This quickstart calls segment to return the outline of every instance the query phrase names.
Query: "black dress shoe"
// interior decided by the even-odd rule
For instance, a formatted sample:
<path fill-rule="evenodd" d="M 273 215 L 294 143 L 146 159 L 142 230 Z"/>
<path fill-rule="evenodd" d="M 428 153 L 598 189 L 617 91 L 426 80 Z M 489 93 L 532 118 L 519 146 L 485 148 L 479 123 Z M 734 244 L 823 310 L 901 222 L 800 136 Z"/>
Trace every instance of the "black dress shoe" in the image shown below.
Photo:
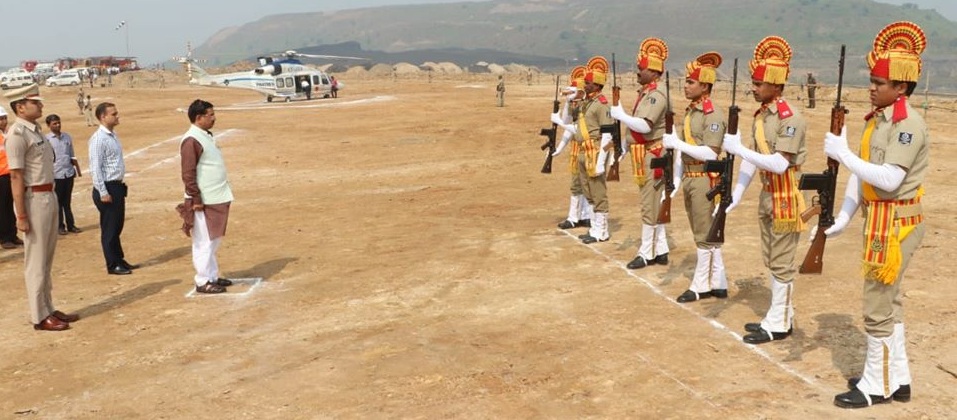
<path fill-rule="evenodd" d="M 691 302 L 707 298 L 712 297 L 712 292 L 697 293 L 690 290 L 687 290 L 679 296 L 676 301 L 680 303 L 684 303 Z"/>
<path fill-rule="evenodd" d="M 666 253 L 664 254 L 658 255 L 653 261 L 657 264 L 663 265 L 667 265 L 668 263 L 668 254 Z"/>
<path fill-rule="evenodd" d="M 646 267 L 648 264 L 646 260 L 641 256 L 637 256 L 631 261 L 627 264 L 627 268 L 632 269 L 638 269 Z"/>
<path fill-rule="evenodd" d="M 839 407 L 844 408 L 863 408 L 874 404 L 889 403 L 892 399 L 877 395 L 870 395 L 871 404 L 868 404 L 867 398 L 865 396 L 859 389 L 855 388 L 845 393 L 836 395 L 834 399 L 834 404 Z"/>
<path fill-rule="evenodd" d="M 786 332 L 781 333 L 777 332 L 772 332 L 770 336 L 764 329 L 759 329 L 759 331 L 748 334 L 743 337 L 743 342 L 750 344 L 760 344 L 772 341 L 781 340 L 790 336 L 793 331 L 793 327 Z"/>
<path fill-rule="evenodd" d="M 139 264 L 131 264 L 124 260 L 121 260 L 121 261 L 119 265 L 129 270 L 137 269 L 141 267 Z"/>
<path fill-rule="evenodd" d="M 597 242 L 604 242 L 608 240 L 609 239 L 601 240 L 590 235 L 586 235 L 582 238 L 581 238 L 583 243 L 586 244 L 591 244 Z"/>
<path fill-rule="evenodd" d="M 909 402 L 911 398 L 911 387 L 908 383 L 907 385 L 900 385 L 897 391 L 895 391 L 891 396 L 892 400 L 898 402 Z M 855 390 L 861 378 L 850 378 L 847 382 L 848 389 Z"/>
<path fill-rule="evenodd" d="M 582 240 L 583 240 L 587 237 L 591 237 L 590 234 L 586 233 L 587 234 L 578 235 L 578 238 Z"/>
<path fill-rule="evenodd" d="M 577 224 L 573 223 L 566 219 L 557 225 L 558 228 L 561 229 L 565 230 L 574 228 Z"/>
<path fill-rule="evenodd" d="M 746 323 L 744 326 L 745 331 L 750 332 L 757 332 L 761 331 L 761 324 L 759 323 Z"/>
<path fill-rule="evenodd" d="M 224 278 L 217 278 L 213 283 L 216 285 L 224 287 L 231 286 L 234 284 L 231 280 Z"/>
<path fill-rule="evenodd" d="M 58 233 L 60 235 L 67 235 L 68 233 L 66 229 L 64 228 L 59 228 Z"/>
<path fill-rule="evenodd" d="M 116 266 L 108 269 L 108 274 L 115 275 L 126 275 L 134 273 L 129 269 L 121 265 Z"/>
<path fill-rule="evenodd" d="M 77 314 L 67 314 L 60 311 L 55 311 L 50 315 L 64 322 L 70 323 L 78 321 L 81 317 Z"/>
<path fill-rule="evenodd" d="M 200 293 L 211 294 L 217 294 L 226 292 L 226 288 L 222 286 L 217 285 L 212 282 L 208 282 L 202 286 L 196 286 L 196 292 Z"/>
<path fill-rule="evenodd" d="M 712 296 L 713 296 L 720 299 L 724 299 L 728 297 L 728 290 L 726 289 L 713 289 L 711 292 Z"/>
<path fill-rule="evenodd" d="M 590 219 L 582 219 L 575 224 L 576 227 L 583 227 L 590 228 L 591 226 Z"/>
<path fill-rule="evenodd" d="M 68 232 L 75 233 L 79 233 L 83 231 L 80 228 L 76 227 L 71 227 L 67 229 Z"/>

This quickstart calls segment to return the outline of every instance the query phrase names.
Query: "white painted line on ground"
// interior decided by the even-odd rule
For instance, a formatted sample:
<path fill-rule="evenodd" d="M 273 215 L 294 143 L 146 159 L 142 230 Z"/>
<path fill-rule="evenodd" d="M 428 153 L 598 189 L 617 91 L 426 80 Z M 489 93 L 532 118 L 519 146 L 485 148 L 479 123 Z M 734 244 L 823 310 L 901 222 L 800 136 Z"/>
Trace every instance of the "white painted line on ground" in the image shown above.
<path fill-rule="evenodd" d="M 606 254 L 597 248 L 583 243 L 577 236 L 565 230 L 558 231 L 573 239 L 580 245 L 588 249 L 616 265 L 629 276 L 638 280 L 660 297 L 677 307 L 693 315 L 709 324 L 717 330 L 730 334 L 739 343 L 747 348 L 751 351 L 775 365 L 782 370 L 795 377 L 816 388 L 822 392 L 833 392 L 834 390 L 825 388 L 812 379 L 807 377 L 794 369 L 774 359 L 765 351 L 755 345 L 746 344 L 742 341 L 743 337 L 723 324 L 714 319 L 705 317 L 691 309 L 693 307 L 679 303 L 673 298 L 667 295 L 653 283 L 646 279 L 636 274 L 623 263 Z"/>
<path fill-rule="evenodd" d="M 244 284 L 250 285 L 249 289 L 241 293 L 228 293 L 230 292 L 215 294 L 211 294 L 199 293 L 195 291 L 195 287 L 192 287 L 189 292 L 185 294 L 185 298 L 204 297 L 242 297 L 250 295 L 262 283 L 263 279 L 262 277 L 254 277 L 252 278 L 241 278 L 231 279 L 235 285 Z"/>
<path fill-rule="evenodd" d="M 127 172 L 125 176 L 128 177 L 136 175 L 138 173 L 144 172 L 165 164 L 174 161 L 180 157 L 179 152 L 177 154 L 171 157 L 164 159 L 149 166 L 136 172 L 131 173 Z M 238 129 L 227 129 L 220 133 L 214 135 L 214 139 L 221 140 L 236 132 L 241 131 Z M 178 142 L 182 137 L 182 135 L 175 138 Z M 160 143 L 168 142 L 168 140 L 165 141 Z M 149 146 L 146 148 L 153 147 L 154 146 Z M 139 150 L 145 150 L 144 148 Z"/>
<path fill-rule="evenodd" d="M 677 377 L 662 368 L 640 353 L 636 353 L 637 357 L 641 359 L 648 366 L 656 370 L 661 374 L 670 379 L 689 392 L 695 397 L 704 401 L 711 406 L 717 408 L 718 406 L 711 401 L 708 395 L 700 393 L 690 386 L 682 381 Z"/>

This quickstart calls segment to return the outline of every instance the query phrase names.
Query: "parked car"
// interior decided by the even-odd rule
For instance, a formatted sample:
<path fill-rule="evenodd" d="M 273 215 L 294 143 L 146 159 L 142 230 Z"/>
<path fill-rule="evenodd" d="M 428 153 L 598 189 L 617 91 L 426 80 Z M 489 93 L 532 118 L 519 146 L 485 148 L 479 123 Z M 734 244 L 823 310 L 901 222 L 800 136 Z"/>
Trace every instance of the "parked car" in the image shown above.
<path fill-rule="evenodd" d="M 78 85 L 82 82 L 79 76 L 76 72 L 64 72 L 52 77 L 51 77 L 46 80 L 46 85 L 51 87 L 56 86 L 65 86 L 69 85 L 73 86 Z"/>
<path fill-rule="evenodd" d="M 0 88 L 5 89 L 19 88 L 20 87 L 27 86 L 35 82 L 34 77 L 29 73 L 5 73 L 0 78 Z"/>

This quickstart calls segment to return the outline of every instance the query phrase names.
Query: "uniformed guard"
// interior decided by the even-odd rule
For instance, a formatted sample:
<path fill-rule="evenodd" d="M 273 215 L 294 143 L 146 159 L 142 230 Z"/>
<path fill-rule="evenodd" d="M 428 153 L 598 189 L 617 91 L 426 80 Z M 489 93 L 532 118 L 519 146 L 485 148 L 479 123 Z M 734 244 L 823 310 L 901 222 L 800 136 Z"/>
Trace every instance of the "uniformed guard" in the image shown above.
<path fill-rule="evenodd" d="M 668 48 L 663 40 L 656 38 L 647 38 L 640 45 L 637 60 L 638 76 L 641 87 L 630 117 L 620 106 L 612 107 L 612 117 L 624 123 L 630 130 L 630 145 L 635 183 L 639 185 L 641 202 L 642 220 L 641 243 L 637 256 L 627 266 L 631 269 L 637 269 L 654 264 L 667 264 L 669 249 L 664 225 L 658 223 L 658 214 L 665 185 L 656 181 L 663 177 L 663 169 L 650 169 L 651 159 L 662 156 L 665 152 L 661 140 L 665 132 L 665 115 L 668 105 L 665 91 L 658 83 L 665 70 L 665 62 L 668 56 Z"/>
<path fill-rule="evenodd" d="M 907 402 L 911 395 L 911 378 L 905 344 L 901 291 L 900 287 L 904 272 L 925 234 L 921 203 L 924 192 L 922 184 L 929 165 L 930 142 L 927 127 L 922 117 L 909 103 L 908 99 L 915 89 L 920 75 L 922 63 L 920 55 L 928 44 L 924 33 L 916 24 L 909 22 L 896 22 L 884 28 L 876 37 L 873 50 L 866 56 L 870 72 L 871 103 L 876 108 L 867 116 L 858 156 L 849 150 L 845 131 L 840 135 L 826 134 L 825 153 L 845 166 L 852 174 L 847 183 L 844 200 L 834 225 L 825 232 L 829 235 L 836 235 L 844 229 L 860 205 L 864 207 L 865 219 L 863 232 L 864 246 L 862 265 L 865 280 L 863 286 L 863 314 L 867 343 L 862 377 L 849 380 L 850 391 L 836 396 L 833 403 L 843 408 L 858 408 L 891 401 Z"/>
<path fill-rule="evenodd" d="M 577 111 L 574 126 L 568 124 L 564 125 L 566 130 L 574 130 L 578 151 L 577 164 L 575 169 L 588 203 L 594 209 L 588 233 L 578 237 L 586 244 L 607 241 L 610 237 L 608 226 L 609 205 L 607 195 L 605 173 L 611 163 L 613 145 L 611 131 L 613 124 L 609 111 L 609 102 L 602 92 L 606 79 L 609 66 L 607 60 L 599 55 L 589 60 L 583 80 L 584 97 Z M 553 122 L 562 123 L 553 114 Z"/>
<path fill-rule="evenodd" d="M 16 213 L 16 228 L 24 233 L 24 256 L 25 280 L 32 324 L 36 330 L 60 331 L 70 329 L 70 322 L 78 321 L 79 315 L 68 314 L 55 310 L 52 298 L 52 263 L 57 241 L 58 205 L 53 186 L 54 180 L 54 151 L 52 145 L 41 133 L 37 122 L 44 112 L 38 85 L 32 85 L 6 92 L 4 96 L 10 101 L 10 106 L 17 118 L 7 134 L 5 142 L 11 176 L 11 187 Z"/>
<path fill-rule="evenodd" d="M 665 148 L 678 150 L 674 173 L 676 186 L 682 186 L 685 207 L 696 245 L 697 260 L 693 278 L 688 290 L 678 296 L 677 301 L 683 303 L 711 297 L 724 298 L 728 296 L 726 275 L 719 243 L 709 243 L 706 239 L 713 220 L 714 203 L 705 196 L 717 181 L 717 175 L 704 172 L 704 161 L 717 159 L 726 129 L 725 117 L 722 111 L 714 106 L 710 97 L 716 78 L 716 70 L 722 62 L 722 57 L 716 51 L 703 54 L 687 64 L 684 88 L 685 97 L 692 101 L 687 107 L 681 126 L 674 129 L 672 134 L 664 134 L 663 143 Z"/>
<path fill-rule="evenodd" d="M 806 205 L 802 191 L 798 189 L 797 181 L 800 177 L 800 168 L 806 158 L 805 131 L 807 122 L 782 96 L 789 72 L 789 62 L 793 52 L 788 43 L 781 37 L 770 35 L 757 44 L 750 66 L 752 74 L 752 93 L 761 106 L 756 113 L 752 128 L 752 149 L 742 145 L 740 134 L 724 134 L 723 149 L 742 158 L 738 179 L 732 194 L 733 203 L 728 207 L 728 213 L 739 203 L 756 170 L 760 170 L 762 188 L 759 205 L 759 223 L 763 260 L 770 273 L 771 302 L 764 319 L 759 323 L 747 323 L 744 329 L 749 333 L 742 338 L 748 344 L 758 344 L 789 337 L 793 328 L 793 303 L 794 281 L 797 271 L 795 256 L 800 235 L 806 226 L 800 216 Z"/>
<path fill-rule="evenodd" d="M 570 74 L 571 85 L 563 89 L 564 103 L 560 114 L 551 116 L 558 119 L 556 123 L 565 128 L 562 138 L 552 156 L 557 156 L 570 144 L 571 144 L 569 166 L 571 177 L 571 184 L 570 188 L 571 194 L 567 218 L 557 225 L 559 229 L 569 229 L 579 227 L 590 227 L 593 211 L 584 194 L 584 188 L 577 171 L 578 165 L 579 145 L 577 141 L 571 141 L 577 130 L 574 118 L 580 103 L 584 96 L 584 92 L 581 88 L 584 84 L 584 79 L 587 69 L 583 66 L 577 66 Z"/>

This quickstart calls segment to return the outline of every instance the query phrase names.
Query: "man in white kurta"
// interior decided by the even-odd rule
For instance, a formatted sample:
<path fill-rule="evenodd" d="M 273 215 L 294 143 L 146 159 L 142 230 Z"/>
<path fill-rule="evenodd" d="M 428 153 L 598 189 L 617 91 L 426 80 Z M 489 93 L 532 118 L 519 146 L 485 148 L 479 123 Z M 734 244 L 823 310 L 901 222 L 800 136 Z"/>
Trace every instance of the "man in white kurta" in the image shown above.
<path fill-rule="evenodd" d="M 211 103 L 197 99 L 190 106 L 187 113 L 192 124 L 181 140 L 181 159 L 182 175 L 185 191 L 185 203 L 180 209 L 182 214 L 186 214 L 186 226 L 193 225 L 186 233 L 192 237 L 192 258 L 196 273 L 194 278 L 197 293 L 223 293 L 232 282 L 219 276 L 219 267 L 215 255 L 225 233 L 230 205 L 233 197 L 227 176 L 225 162 L 210 130 L 215 124 L 215 112 Z M 190 221 L 188 213 L 193 213 Z"/>

